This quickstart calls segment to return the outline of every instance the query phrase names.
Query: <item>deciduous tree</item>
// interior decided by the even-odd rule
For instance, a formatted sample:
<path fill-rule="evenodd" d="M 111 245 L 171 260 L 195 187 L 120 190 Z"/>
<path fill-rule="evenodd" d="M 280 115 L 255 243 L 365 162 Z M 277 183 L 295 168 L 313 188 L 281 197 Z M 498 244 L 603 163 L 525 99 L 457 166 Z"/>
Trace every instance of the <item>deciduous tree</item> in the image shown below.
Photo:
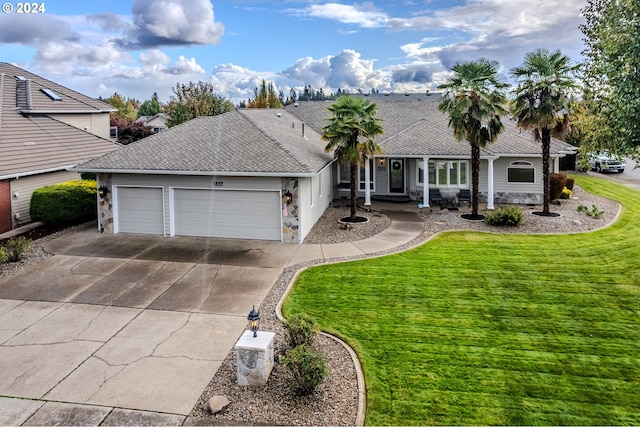
<path fill-rule="evenodd" d="M 178 84 L 172 89 L 174 94 L 166 107 L 166 112 L 169 117 L 167 121 L 167 126 L 173 126 L 187 121 L 200 116 L 211 116 L 234 110 L 234 106 L 229 100 L 216 94 L 211 83 L 200 81 L 196 83 L 190 82 L 187 84 Z"/>

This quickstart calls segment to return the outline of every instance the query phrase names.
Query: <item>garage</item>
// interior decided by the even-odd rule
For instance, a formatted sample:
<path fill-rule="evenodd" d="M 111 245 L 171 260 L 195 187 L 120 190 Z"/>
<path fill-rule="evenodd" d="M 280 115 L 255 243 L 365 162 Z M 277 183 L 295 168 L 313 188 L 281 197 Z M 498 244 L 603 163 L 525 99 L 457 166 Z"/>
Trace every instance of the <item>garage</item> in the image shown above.
<path fill-rule="evenodd" d="M 115 196 L 116 200 L 117 214 L 116 220 L 117 226 L 116 232 L 164 235 L 164 215 L 163 188 L 141 187 L 116 187 Z"/>
<path fill-rule="evenodd" d="M 276 191 L 191 189 L 173 189 L 173 199 L 174 235 L 267 240 L 282 241 L 282 235 L 280 193 Z"/>

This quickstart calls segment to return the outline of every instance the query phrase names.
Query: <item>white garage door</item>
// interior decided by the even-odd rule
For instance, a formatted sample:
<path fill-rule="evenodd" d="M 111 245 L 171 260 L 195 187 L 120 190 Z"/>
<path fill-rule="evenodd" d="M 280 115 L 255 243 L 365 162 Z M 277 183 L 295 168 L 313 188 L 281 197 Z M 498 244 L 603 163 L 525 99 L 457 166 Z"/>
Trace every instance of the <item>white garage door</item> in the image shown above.
<path fill-rule="evenodd" d="M 163 196 L 163 192 L 162 188 L 122 187 L 117 187 L 117 232 L 130 233 L 153 234 L 164 235 Z"/>
<path fill-rule="evenodd" d="M 174 194 L 174 209 L 175 235 L 249 239 L 281 241 L 281 224 L 280 201 L 279 193 L 270 191 L 218 190 L 200 189 L 175 189 Z"/>

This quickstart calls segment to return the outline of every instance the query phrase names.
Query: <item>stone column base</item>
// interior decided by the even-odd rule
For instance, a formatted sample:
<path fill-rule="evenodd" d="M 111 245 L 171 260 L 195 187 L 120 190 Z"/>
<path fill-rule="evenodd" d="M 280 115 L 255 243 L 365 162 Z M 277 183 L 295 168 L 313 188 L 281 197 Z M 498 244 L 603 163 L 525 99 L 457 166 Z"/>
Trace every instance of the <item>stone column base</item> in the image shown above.
<path fill-rule="evenodd" d="M 274 364 L 274 342 L 275 332 L 259 331 L 255 338 L 252 331 L 246 330 L 236 344 L 235 347 L 237 359 L 237 381 L 240 386 L 265 386 Z"/>

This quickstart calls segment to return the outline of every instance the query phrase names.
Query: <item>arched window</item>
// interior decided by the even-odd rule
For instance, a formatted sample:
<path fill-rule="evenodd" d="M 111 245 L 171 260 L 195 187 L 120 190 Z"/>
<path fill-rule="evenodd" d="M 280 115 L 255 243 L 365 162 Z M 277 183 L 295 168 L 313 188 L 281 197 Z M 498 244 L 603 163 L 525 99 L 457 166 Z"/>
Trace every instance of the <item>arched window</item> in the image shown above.
<path fill-rule="evenodd" d="M 514 161 L 510 163 L 507 170 L 508 182 L 511 183 L 535 183 L 535 169 L 531 162 L 519 160 L 520 161 Z"/>

